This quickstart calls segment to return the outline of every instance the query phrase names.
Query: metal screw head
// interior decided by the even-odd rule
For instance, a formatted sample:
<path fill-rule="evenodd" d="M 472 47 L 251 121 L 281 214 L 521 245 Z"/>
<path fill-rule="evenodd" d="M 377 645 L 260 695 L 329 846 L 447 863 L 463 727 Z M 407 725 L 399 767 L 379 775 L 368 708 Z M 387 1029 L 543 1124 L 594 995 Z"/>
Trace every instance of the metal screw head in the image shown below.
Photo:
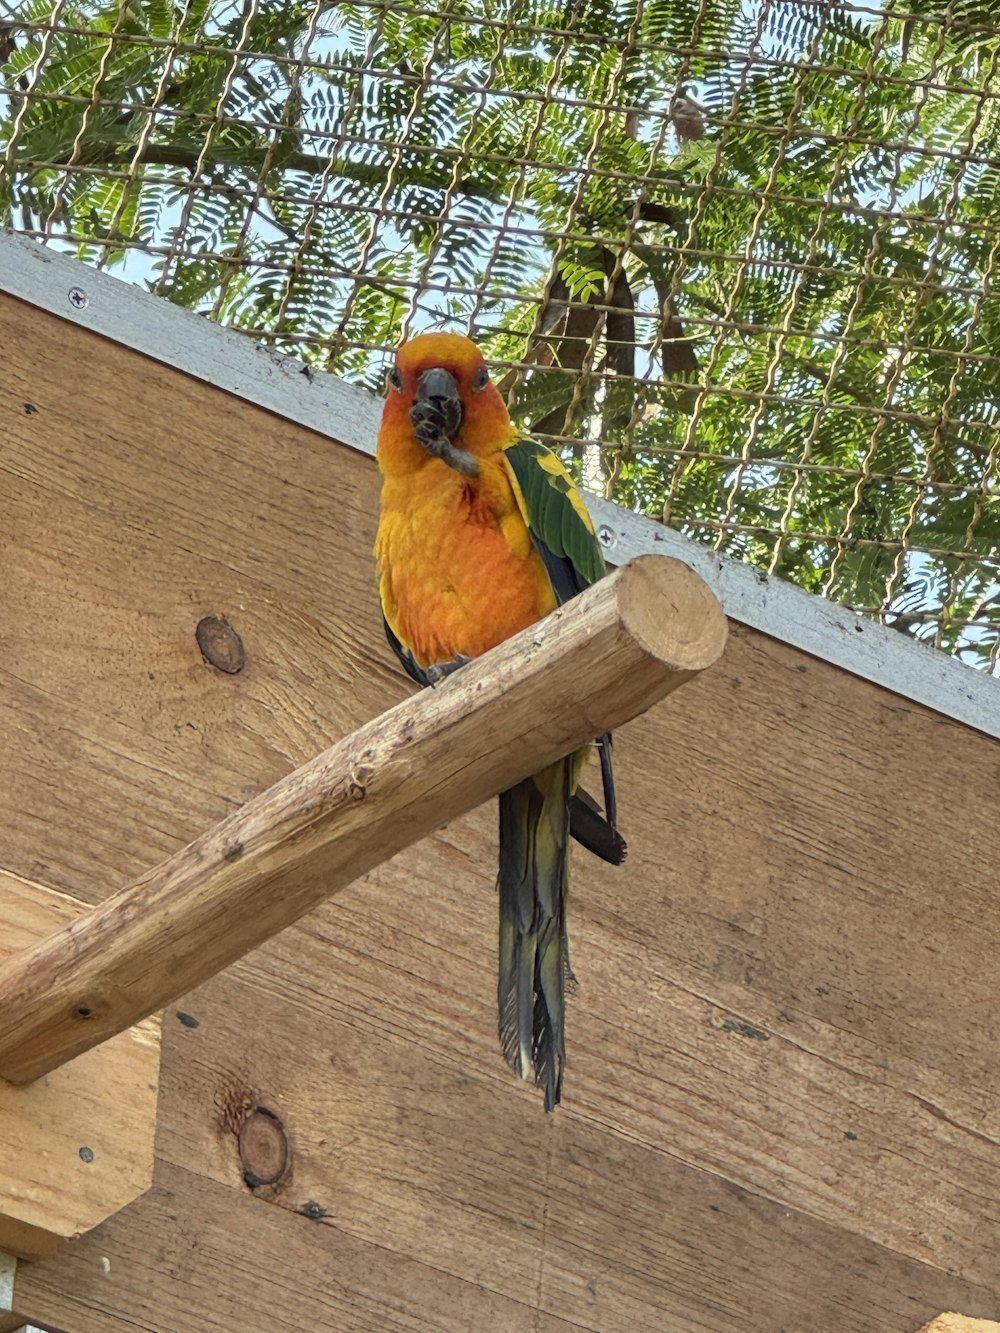
<path fill-rule="evenodd" d="M 598 527 L 597 536 L 603 548 L 609 549 L 615 545 L 617 541 L 617 536 L 613 530 L 605 524 Z"/>
<path fill-rule="evenodd" d="M 84 310 L 89 304 L 89 299 L 85 291 L 78 286 L 72 286 L 68 292 L 68 299 L 71 305 L 78 310 Z"/>

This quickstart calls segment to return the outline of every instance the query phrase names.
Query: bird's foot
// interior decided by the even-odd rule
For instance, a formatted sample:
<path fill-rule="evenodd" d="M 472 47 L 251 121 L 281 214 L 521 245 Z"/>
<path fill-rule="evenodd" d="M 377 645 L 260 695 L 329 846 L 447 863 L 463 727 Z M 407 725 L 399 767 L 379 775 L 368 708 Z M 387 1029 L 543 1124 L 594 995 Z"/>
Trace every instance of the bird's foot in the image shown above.
<path fill-rule="evenodd" d="M 432 687 L 437 685 L 453 673 L 469 663 L 471 659 L 463 655 L 459 655 L 450 662 L 434 664 L 427 668 L 425 673 Z"/>

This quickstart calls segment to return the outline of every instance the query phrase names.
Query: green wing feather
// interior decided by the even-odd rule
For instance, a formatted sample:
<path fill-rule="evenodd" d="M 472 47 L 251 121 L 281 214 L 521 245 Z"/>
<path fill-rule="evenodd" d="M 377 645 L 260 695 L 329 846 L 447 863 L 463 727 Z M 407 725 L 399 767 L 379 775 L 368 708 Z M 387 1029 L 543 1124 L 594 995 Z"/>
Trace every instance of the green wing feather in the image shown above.
<path fill-rule="evenodd" d="M 599 541 L 581 495 L 558 456 L 537 441 L 525 437 L 508 447 L 504 456 L 509 476 L 533 540 L 547 567 L 557 598 L 560 604 L 604 576 L 606 569 Z"/>

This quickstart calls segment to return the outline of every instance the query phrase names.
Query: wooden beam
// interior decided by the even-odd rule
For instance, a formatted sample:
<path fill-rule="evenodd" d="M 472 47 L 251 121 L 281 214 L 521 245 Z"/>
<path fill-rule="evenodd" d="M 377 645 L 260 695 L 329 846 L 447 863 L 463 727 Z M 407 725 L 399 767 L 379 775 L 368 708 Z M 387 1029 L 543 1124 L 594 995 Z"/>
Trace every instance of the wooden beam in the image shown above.
<path fill-rule="evenodd" d="M 25 1089 L 0 1082 L 0 1251 L 34 1260 L 50 1255 L 66 1241 L 88 1231 L 142 1195 L 153 1179 L 160 1036 L 159 1018 L 151 1018 Z M 89 909 L 63 894 L 0 869 L 0 960 L 23 956 L 60 926 L 78 919 Z M 4 1286 L 0 1269 L 0 1312 L 7 1312 L 2 1296 Z"/>
<path fill-rule="evenodd" d="M 641 557 L 430 691 L 424 691 L 364 726 L 282 780 L 137 881 L 35 947 L 0 966 L 0 1076 L 16 1084 L 28 1083 L 149 1015 L 208 978 L 404 847 L 540 768 L 639 714 L 720 656 L 726 637 L 725 617 L 711 591 L 686 565 L 667 557 Z"/>

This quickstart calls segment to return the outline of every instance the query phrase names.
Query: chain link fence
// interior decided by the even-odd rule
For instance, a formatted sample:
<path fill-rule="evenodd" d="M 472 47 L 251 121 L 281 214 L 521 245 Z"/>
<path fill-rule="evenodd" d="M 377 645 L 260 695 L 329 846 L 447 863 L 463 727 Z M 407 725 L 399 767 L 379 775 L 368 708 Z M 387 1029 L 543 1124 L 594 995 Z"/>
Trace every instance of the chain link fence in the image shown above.
<path fill-rule="evenodd" d="M 999 463 L 1000 35 L 985 0 L 916 0 L 859 6 L 827 0 L 716 0 L 330 4 L 328 0 L 0 0 L 0 196 L 5 224 L 307 361 L 378 388 L 399 337 L 428 327 L 468 331 L 485 347 L 518 421 L 561 451 L 586 486 L 995 673 L 1000 655 Z"/>

